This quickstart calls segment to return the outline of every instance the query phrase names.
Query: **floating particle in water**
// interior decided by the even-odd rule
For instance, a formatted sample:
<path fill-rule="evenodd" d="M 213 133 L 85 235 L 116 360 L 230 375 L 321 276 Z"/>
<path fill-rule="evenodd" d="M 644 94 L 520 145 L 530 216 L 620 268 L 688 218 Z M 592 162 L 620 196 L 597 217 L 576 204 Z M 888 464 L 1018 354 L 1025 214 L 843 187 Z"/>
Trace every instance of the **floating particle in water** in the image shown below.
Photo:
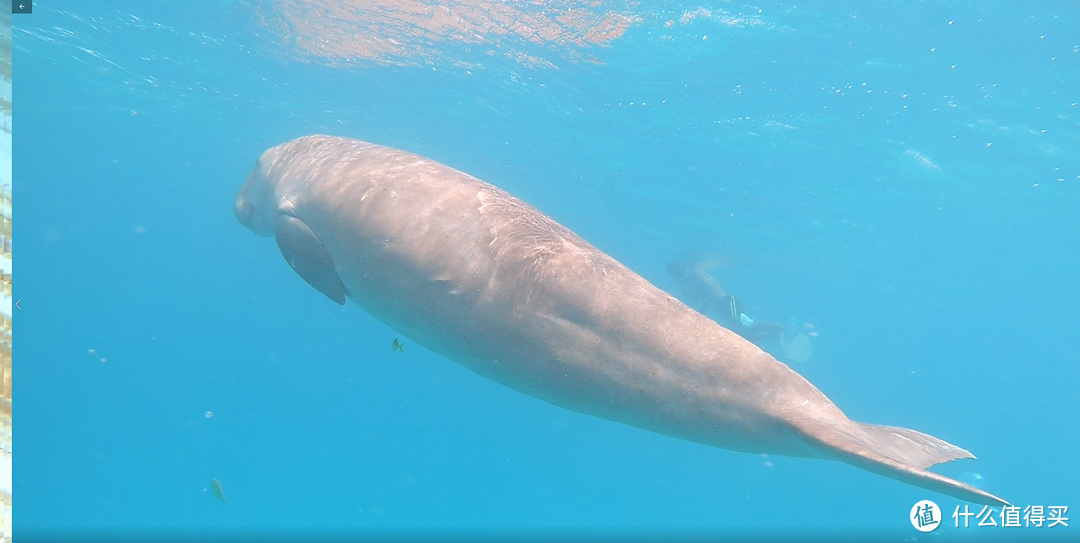
<path fill-rule="evenodd" d="M 211 411 L 206 411 L 205 413 L 205 417 L 208 418 L 208 419 L 213 417 L 213 412 Z"/>
<path fill-rule="evenodd" d="M 978 488 L 982 488 L 985 483 L 985 478 L 980 473 L 974 472 L 964 472 L 960 477 L 961 480 L 969 484 Z"/>

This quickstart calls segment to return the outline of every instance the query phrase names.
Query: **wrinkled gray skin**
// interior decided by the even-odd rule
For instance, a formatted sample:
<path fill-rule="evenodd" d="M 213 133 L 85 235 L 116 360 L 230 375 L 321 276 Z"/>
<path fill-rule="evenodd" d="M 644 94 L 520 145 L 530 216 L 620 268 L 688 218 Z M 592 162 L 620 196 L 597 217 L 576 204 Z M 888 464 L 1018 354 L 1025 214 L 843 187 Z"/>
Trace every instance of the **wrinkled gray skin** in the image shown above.
<path fill-rule="evenodd" d="M 738 451 L 840 460 L 879 474 L 976 503 L 999 505 L 1007 502 L 974 487 L 924 470 L 932 464 L 973 456 L 967 451 L 913 430 L 853 422 L 807 380 L 754 345 L 683 304 L 529 205 L 489 184 L 419 155 L 346 138 L 308 135 L 264 152 L 234 202 L 237 219 L 257 234 L 275 237 L 286 260 L 308 283 L 341 305 L 347 298 L 414 341 L 494 381 L 553 404 L 674 437 Z"/>

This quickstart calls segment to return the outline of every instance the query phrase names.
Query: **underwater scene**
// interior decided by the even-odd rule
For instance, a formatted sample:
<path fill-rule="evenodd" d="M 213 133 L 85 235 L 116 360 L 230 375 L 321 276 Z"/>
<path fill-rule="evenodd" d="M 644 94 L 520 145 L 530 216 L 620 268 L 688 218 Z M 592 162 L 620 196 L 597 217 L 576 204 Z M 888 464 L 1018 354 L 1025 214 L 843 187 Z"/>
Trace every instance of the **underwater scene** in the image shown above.
<path fill-rule="evenodd" d="M 20 496 L 14 539 L 39 541 L 324 540 L 1080 541 L 1080 286 L 1080 7 L 1073 2 L 775 2 L 396 0 L 236 0 L 169 2 L 43 0 L 12 16 L 5 59 L 4 136 L 13 150 L 4 196 L 3 460 L 12 464 L 11 328 L 18 327 L 20 458 L 2 491 L 10 522 L 13 488 Z M 20 218 L 18 279 L 12 290 L 11 216 Z"/>

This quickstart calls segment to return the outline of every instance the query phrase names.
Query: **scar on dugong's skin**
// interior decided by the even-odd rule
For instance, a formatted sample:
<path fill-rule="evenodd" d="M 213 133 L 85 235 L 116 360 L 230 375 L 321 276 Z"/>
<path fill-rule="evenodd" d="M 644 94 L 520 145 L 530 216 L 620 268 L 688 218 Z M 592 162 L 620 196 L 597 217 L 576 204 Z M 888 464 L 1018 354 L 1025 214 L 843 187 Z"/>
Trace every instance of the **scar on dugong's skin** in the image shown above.
<path fill-rule="evenodd" d="M 913 430 L 853 422 L 807 380 L 754 345 L 683 304 L 526 203 L 483 181 L 421 156 L 352 139 L 315 135 L 280 144 L 262 154 L 235 201 L 237 219 L 258 235 L 273 236 L 288 263 L 306 282 L 340 305 L 347 298 L 418 343 L 486 377 L 552 404 L 695 442 L 739 451 L 839 460 L 894 479 L 976 503 L 1000 506 L 1008 502 L 984 491 L 924 469 L 932 465 L 974 455 L 944 441 Z"/>

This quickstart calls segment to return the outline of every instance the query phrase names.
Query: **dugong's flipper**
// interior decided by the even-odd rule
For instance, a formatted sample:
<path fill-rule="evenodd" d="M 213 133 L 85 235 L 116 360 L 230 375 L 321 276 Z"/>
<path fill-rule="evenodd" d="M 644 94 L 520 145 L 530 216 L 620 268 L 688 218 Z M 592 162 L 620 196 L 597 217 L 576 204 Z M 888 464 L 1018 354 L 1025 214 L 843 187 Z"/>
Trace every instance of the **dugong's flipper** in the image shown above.
<path fill-rule="evenodd" d="M 277 214 L 274 218 L 273 230 L 279 249 L 292 269 L 313 287 L 340 305 L 344 305 L 346 301 L 345 290 L 330 254 L 315 233 L 299 218 L 285 214 Z"/>
<path fill-rule="evenodd" d="M 1008 505 L 1007 501 L 975 487 L 926 470 L 929 466 L 957 459 L 976 458 L 971 452 L 934 437 L 911 429 L 861 423 L 842 429 L 830 424 L 809 420 L 798 423 L 807 438 L 824 446 L 834 458 L 869 471 L 910 484 L 976 503 L 994 506 Z"/>

